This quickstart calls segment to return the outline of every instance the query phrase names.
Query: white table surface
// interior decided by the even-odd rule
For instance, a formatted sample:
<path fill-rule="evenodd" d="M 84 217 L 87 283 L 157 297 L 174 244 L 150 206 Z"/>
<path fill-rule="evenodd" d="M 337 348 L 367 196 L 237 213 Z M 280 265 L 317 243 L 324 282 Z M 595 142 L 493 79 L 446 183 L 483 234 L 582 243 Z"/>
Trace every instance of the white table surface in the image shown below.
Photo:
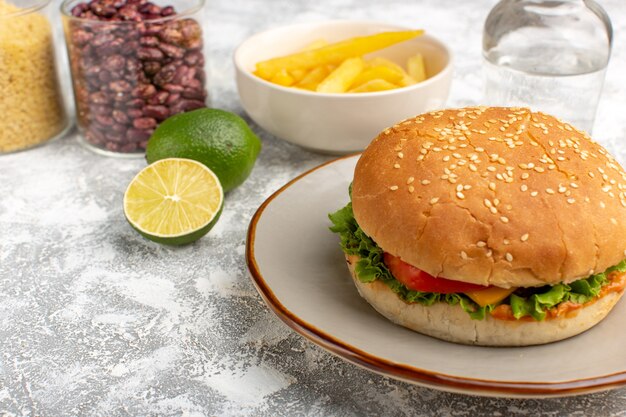
<path fill-rule="evenodd" d="M 328 159 L 280 141 L 251 124 L 263 141 L 263 149 L 250 180 L 227 196 L 225 212 L 213 232 L 192 246 L 175 249 L 145 241 L 125 222 L 121 202 L 127 183 L 146 164 L 143 159 L 124 160 L 101 157 L 78 145 L 75 134 L 36 149 L 0 157 L 0 415 L 19 416 L 103 415 L 266 416 L 407 416 L 411 415 L 490 416 L 626 415 L 626 389 L 563 399 L 537 400 L 490 399 L 439 392 L 380 377 L 338 359 L 294 333 L 269 311 L 252 285 L 243 259 L 247 225 L 257 206 L 288 179 Z M 211 95 L 214 106 L 243 114 L 236 92 L 231 55 L 236 44 L 260 30 L 290 23 L 338 18 L 379 20 L 424 28 L 449 44 L 455 55 L 455 74 L 449 106 L 481 104 L 481 37 L 484 18 L 495 2 L 490 0 L 389 0 L 384 2 L 371 0 L 210 0 L 206 28 L 210 34 Z M 615 26 L 614 51 L 596 121 L 595 137 L 626 163 L 626 119 L 622 113 L 626 107 L 626 11 L 621 0 L 602 0 Z"/>

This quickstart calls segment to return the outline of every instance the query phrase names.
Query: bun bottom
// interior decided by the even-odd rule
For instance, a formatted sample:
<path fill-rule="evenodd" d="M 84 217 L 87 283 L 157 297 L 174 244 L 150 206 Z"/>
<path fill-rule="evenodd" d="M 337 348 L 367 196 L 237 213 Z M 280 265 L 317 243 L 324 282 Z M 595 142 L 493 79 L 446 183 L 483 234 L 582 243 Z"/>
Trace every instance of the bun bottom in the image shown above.
<path fill-rule="evenodd" d="M 362 283 L 356 276 L 354 269 L 355 262 L 348 260 L 348 266 L 357 289 L 361 296 L 381 314 L 392 322 L 423 334 L 447 341 L 469 345 L 492 346 L 526 346 L 544 344 L 561 340 L 577 335 L 589 329 L 604 319 L 623 294 L 623 291 L 609 293 L 589 305 L 574 311 L 574 315 L 554 318 L 541 321 L 524 321 L 502 320 L 488 316 L 483 320 L 473 320 L 460 306 L 439 302 L 427 307 L 418 303 L 407 303 L 400 298 L 382 282 Z"/>

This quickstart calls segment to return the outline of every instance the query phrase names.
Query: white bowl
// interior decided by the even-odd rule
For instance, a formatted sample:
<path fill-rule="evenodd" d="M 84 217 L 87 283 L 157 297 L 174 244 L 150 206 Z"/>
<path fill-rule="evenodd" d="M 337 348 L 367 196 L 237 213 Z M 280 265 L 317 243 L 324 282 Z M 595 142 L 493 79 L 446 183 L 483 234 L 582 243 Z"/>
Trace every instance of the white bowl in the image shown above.
<path fill-rule="evenodd" d="M 414 85 L 398 89 L 372 93 L 326 94 L 279 86 L 266 81 L 252 74 L 257 62 L 295 52 L 321 38 L 333 42 L 357 36 L 369 35 L 385 31 L 402 30 L 407 28 L 383 23 L 356 21 L 330 21 L 330 22 L 298 24 L 274 29 L 254 35 L 242 43 L 234 53 L 237 85 L 242 105 L 251 118 L 264 129 L 282 139 L 308 149 L 324 153 L 341 154 L 363 150 L 379 132 L 401 120 L 432 110 L 443 107 L 448 96 L 452 75 L 451 52 L 443 43 L 428 34 L 389 47 L 367 56 L 382 56 L 404 65 L 409 57 L 419 52 L 424 56 L 428 79 Z"/>

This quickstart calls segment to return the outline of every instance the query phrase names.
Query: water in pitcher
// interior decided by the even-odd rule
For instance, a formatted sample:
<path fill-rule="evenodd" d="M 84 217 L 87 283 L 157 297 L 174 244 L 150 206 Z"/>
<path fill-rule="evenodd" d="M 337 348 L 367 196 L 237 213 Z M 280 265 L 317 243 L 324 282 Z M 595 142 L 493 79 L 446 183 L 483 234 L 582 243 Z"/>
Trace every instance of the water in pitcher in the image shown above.
<path fill-rule="evenodd" d="M 487 55 L 484 63 L 486 99 L 489 105 L 526 106 L 555 115 L 581 129 L 591 132 L 598 102 L 605 76 L 606 66 L 604 57 L 589 51 L 582 51 L 578 54 L 572 54 L 570 50 L 565 57 L 561 49 L 553 50 L 544 47 L 539 51 L 534 47 L 532 51 L 510 51 L 506 54 L 498 54 L 496 50 Z"/>
<path fill-rule="evenodd" d="M 501 0 L 491 11 L 485 22 L 483 37 L 483 48 L 485 83 L 485 100 L 487 105 L 516 106 L 525 106 L 551 114 L 573 124 L 577 127 L 591 132 L 608 62 L 610 57 L 612 41 L 612 28 L 608 14 L 593 0 Z"/>

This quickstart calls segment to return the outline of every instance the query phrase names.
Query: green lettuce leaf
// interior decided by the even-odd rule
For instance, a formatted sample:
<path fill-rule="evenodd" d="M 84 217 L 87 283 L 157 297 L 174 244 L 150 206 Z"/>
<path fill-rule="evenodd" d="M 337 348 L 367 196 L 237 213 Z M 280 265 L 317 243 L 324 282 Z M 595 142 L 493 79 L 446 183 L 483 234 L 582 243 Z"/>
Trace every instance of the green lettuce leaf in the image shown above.
<path fill-rule="evenodd" d="M 445 294 L 415 291 L 409 289 L 393 277 L 383 261 L 383 251 L 370 237 L 366 235 L 355 220 L 351 201 L 346 206 L 328 216 L 332 224 L 329 230 L 340 235 L 342 251 L 349 255 L 358 255 L 360 259 L 355 266 L 356 275 L 361 282 L 369 283 L 379 279 L 402 299 L 409 303 L 419 303 L 426 306 L 430 306 L 437 302 L 444 302 L 450 305 L 458 305 L 475 320 L 483 320 L 497 305 L 489 305 L 482 307 L 462 293 Z M 619 264 L 608 269 L 604 272 L 567 284 L 559 284 L 552 286 L 546 286 L 534 289 L 532 294 L 528 294 L 529 289 L 525 289 L 525 295 L 512 294 L 501 303 L 509 304 L 516 319 L 529 316 L 539 321 L 544 320 L 548 311 L 561 303 L 569 301 L 580 304 L 588 302 L 595 298 L 600 292 L 603 286 L 609 283 L 608 274 L 614 271 L 626 272 L 626 259 Z"/>

